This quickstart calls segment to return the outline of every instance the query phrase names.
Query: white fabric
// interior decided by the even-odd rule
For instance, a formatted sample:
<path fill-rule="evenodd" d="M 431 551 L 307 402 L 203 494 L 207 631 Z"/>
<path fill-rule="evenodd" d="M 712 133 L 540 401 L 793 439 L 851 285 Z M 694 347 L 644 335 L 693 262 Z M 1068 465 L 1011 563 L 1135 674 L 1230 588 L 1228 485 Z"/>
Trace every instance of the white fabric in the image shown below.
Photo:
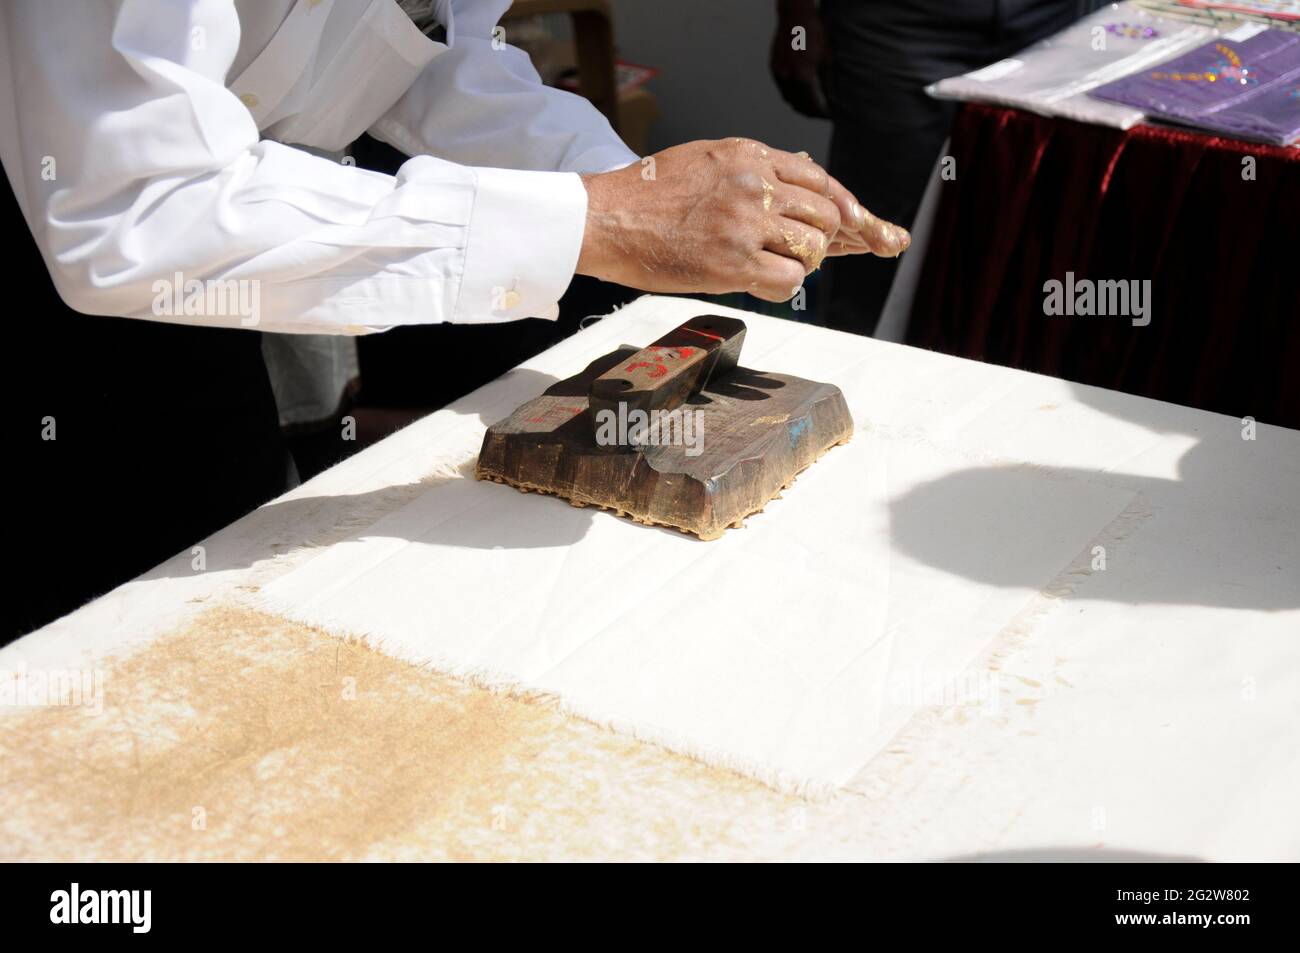
<path fill-rule="evenodd" d="M 536 315 L 551 318 L 575 268 L 585 223 L 586 193 L 576 172 L 607 170 L 636 160 L 593 106 L 578 97 L 543 86 L 523 52 L 493 41 L 493 29 L 509 0 L 438 0 L 448 44 L 423 36 L 393 0 L 12 0 L 0 5 L 0 158 L 62 296 L 81 312 L 248 327 L 247 314 L 219 308 L 181 316 L 159 309 L 157 281 L 256 282 L 260 305 L 256 327 L 285 332 L 362 333 L 410 323 L 501 321 Z M 293 146 L 336 151 L 367 129 L 413 156 L 394 177 L 358 169 Z"/>
<path fill-rule="evenodd" d="M 830 381 L 844 389 L 858 428 L 852 443 L 832 450 L 745 528 L 708 543 L 470 478 L 443 484 L 264 589 L 262 604 L 301 620 L 372 639 L 391 653 L 498 684 L 556 693 L 566 709 L 783 785 L 812 791 L 848 783 L 917 711 L 918 687 L 954 679 L 998 640 L 1050 630 L 1058 657 L 1093 642 L 1111 647 L 1095 664 L 1122 674 L 1113 689 L 1146 720 L 1162 717 L 1127 691 L 1157 693 L 1164 704 L 1220 705 L 1225 737 L 1185 739 L 1231 762 L 1247 731 L 1274 748 L 1295 723 L 1269 722 L 1294 707 L 1297 683 L 1293 639 L 1300 623 L 1300 510 L 1294 490 L 1300 475 L 1300 436 L 1264 426 L 1257 442 L 1240 440 L 1240 421 L 750 315 L 744 363 Z M 481 419 L 464 420 L 453 441 L 469 460 L 487 423 L 614 346 L 648 342 L 705 306 L 685 300 L 644 299 L 480 392 Z M 1274 684 L 1244 713 L 1225 699 L 1247 675 Z M 990 702 L 1016 710 L 1005 685 Z M 1095 546 L 1106 547 L 1107 568 L 1094 569 Z M 1077 741 L 1062 727 L 1053 743 L 1068 748 Z"/>
<path fill-rule="evenodd" d="M 1039 477 L 1093 500 L 1095 486 L 1135 501 L 1103 537 L 1108 559 L 1104 572 L 1083 564 L 1024 601 L 967 673 L 998 678 L 995 709 L 956 709 L 909 699 L 909 669 L 900 663 L 887 716 L 912 718 L 846 785 L 861 806 L 833 831 L 810 828 L 792 839 L 759 824 L 751 841 L 756 856 L 942 858 L 974 854 L 1014 857 L 1093 856 L 1097 848 L 1213 860 L 1300 858 L 1300 819 L 1293 807 L 1300 780 L 1300 659 L 1295 651 L 1300 616 L 1300 433 L 1260 424 L 1251 442 L 1232 418 L 746 313 L 748 363 L 845 383 L 849 370 L 858 442 L 872 437 L 891 464 L 847 466 L 834 450 L 722 550 L 583 510 L 495 485 L 478 488 L 527 521 L 548 520 L 569 544 L 545 550 L 548 578 L 564 579 L 567 564 L 587 570 L 589 592 L 608 606 L 678 615 L 668 634 L 705 663 L 712 632 L 695 619 L 737 599 L 722 592 L 699 593 L 695 602 L 653 603 L 645 562 L 610 553 L 602 563 L 589 550 L 613 528 L 635 555 L 668 540 L 695 560 L 728 551 L 750 570 L 749 590 L 779 586 L 818 559 L 827 567 L 806 601 L 850 608 L 860 622 L 832 617 L 830 625 L 876 634 L 882 617 L 938 620 L 940 650 L 917 675 L 951 673 L 985 631 L 986 615 L 938 619 L 934 592 L 879 594 L 884 585 L 858 553 L 891 551 L 914 583 L 929 565 L 945 594 L 967 605 L 969 589 L 987 594 L 994 612 L 1003 588 L 1024 589 L 1015 563 L 983 538 L 984 513 L 998 513 L 997 538 L 1024 537 L 1031 549 L 1052 549 L 1057 516 L 1040 526 L 1033 501 L 1017 516 L 1020 492 Z M 704 306 L 688 300 L 646 297 L 499 379 L 357 455 L 204 541 L 207 568 L 199 572 L 190 551 L 0 651 L 0 670 L 96 668 L 104 656 L 144 647 L 215 604 L 266 586 L 339 550 L 361 551 L 377 541 L 375 519 L 416 498 L 426 513 L 440 494 L 458 496 L 487 424 L 593 357 L 621 344 L 644 342 Z M 439 543 L 428 584 L 494 545 L 507 561 L 522 538 L 496 519 L 458 525 L 462 547 Z M 494 574 L 453 596 L 478 605 L 480 631 L 519 602 Z M 966 464 L 937 482 L 915 486 L 915 476 L 956 455 Z M 784 670 L 760 632 L 744 644 Z M 795 542 L 774 555 L 767 520 Z M 451 479 L 430 490 L 418 483 L 436 473 Z M 391 624 L 381 611 L 362 628 Z M 829 530 L 821 510 L 843 514 Z M 801 529 L 812 509 L 817 532 Z"/>
<path fill-rule="evenodd" d="M 1126 129 L 1143 120 L 1144 114 L 1135 108 L 1093 99 L 1086 91 L 1201 45 L 1218 34 L 1214 27 L 1158 16 L 1128 1 L 1109 5 L 1007 59 L 931 85 L 927 91 L 937 98 L 981 101 L 1016 107 L 1042 114 Z M 1131 36 L 1123 32 L 1107 32 L 1108 25 L 1120 31 L 1123 26 L 1155 30 L 1155 36 Z"/>

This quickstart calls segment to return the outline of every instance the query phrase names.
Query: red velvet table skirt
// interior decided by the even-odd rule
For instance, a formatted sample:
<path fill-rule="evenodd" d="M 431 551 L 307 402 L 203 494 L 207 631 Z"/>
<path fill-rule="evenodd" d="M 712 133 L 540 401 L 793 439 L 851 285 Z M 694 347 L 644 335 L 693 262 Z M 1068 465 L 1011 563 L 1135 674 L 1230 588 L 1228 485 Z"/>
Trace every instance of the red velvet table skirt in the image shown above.
<path fill-rule="evenodd" d="M 906 339 L 911 344 L 1260 421 L 1300 428 L 1300 151 L 1142 124 L 1126 132 L 972 103 L 959 112 L 950 141 L 956 177 L 944 183 Z M 1053 316 L 1045 313 L 1046 282 L 1065 279 L 1070 271 L 1076 280 L 1151 280 L 1150 324 L 1135 327 L 1128 316 Z"/>

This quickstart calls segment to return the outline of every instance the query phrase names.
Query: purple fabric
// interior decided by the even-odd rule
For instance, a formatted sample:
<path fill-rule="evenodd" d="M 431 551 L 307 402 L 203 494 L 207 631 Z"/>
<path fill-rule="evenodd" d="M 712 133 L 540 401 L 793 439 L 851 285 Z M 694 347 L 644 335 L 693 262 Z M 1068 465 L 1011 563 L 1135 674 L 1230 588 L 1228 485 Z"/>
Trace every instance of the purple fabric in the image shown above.
<path fill-rule="evenodd" d="M 1267 29 L 1245 40 L 1235 41 L 1222 37 L 1181 56 L 1100 87 L 1090 93 L 1097 98 L 1136 107 L 1151 116 L 1241 137 L 1286 145 L 1300 139 L 1300 34 Z"/>

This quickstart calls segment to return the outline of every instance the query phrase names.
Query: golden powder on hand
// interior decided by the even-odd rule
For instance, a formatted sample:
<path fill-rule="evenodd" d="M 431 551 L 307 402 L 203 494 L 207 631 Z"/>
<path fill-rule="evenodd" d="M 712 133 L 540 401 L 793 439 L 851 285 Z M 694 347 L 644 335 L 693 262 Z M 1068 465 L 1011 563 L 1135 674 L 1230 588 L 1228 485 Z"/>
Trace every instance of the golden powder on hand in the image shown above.
<path fill-rule="evenodd" d="M 790 252 L 808 267 L 814 270 L 819 267 L 825 255 L 826 249 L 826 238 L 821 232 L 811 231 L 800 234 L 787 230 L 783 230 L 782 235 Z"/>

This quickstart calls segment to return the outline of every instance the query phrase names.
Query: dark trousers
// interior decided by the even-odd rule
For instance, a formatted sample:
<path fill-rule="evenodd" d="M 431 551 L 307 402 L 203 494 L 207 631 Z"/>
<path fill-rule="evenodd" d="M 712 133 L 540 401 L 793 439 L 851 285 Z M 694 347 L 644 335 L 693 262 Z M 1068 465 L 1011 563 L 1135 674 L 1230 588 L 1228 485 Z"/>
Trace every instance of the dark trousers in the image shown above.
<path fill-rule="evenodd" d="M 295 475 L 279 429 L 275 403 L 261 354 L 260 334 L 249 330 L 219 330 L 77 314 L 60 300 L 7 183 L 2 189 L 9 308 L 5 331 L 10 400 L 18 405 L 5 414 L 13 480 L 9 504 L 14 527 L 8 534 L 6 610 L 0 644 L 51 621 L 192 545 L 291 486 Z"/>
<path fill-rule="evenodd" d="M 560 318 L 555 322 L 531 318 L 499 324 L 442 324 L 407 326 L 357 339 L 362 384 L 359 404 L 372 407 L 437 409 L 492 380 L 576 332 L 586 316 L 607 314 L 642 294 L 637 290 L 576 275 L 560 302 Z M 351 146 L 357 166 L 394 175 L 408 157 L 390 146 L 365 135 Z M 441 369 L 438 374 L 429 374 L 430 358 L 454 355 L 454 360 L 440 361 Z"/>
<path fill-rule="evenodd" d="M 910 228 L 936 159 L 951 125 L 956 105 L 931 99 L 923 91 L 928 84 L 999 60 L 1068 25 L 1083 11 L 1076 0 L 824 0 L 822 11 L 832 54 L 824 80 L 834 125 L 828 169 L 875 214 Z M 857 256 L 829 260 L 826 322 L 832 327 L 867 334 L 873 332 L 897 269 L 897 260 Z"/>

